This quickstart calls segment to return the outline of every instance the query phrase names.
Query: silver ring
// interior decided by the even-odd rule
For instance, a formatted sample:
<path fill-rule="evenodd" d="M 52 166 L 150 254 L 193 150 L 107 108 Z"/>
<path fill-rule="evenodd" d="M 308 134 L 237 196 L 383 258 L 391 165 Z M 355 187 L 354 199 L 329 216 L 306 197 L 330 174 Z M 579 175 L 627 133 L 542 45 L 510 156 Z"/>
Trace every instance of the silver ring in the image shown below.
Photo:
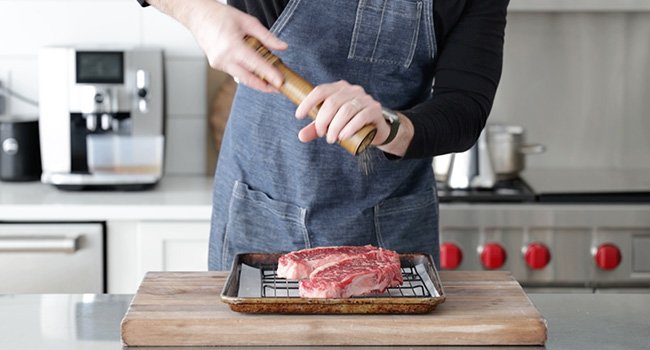
<path fill-rule="evenodd" d="M 239 79 L 238 78 L 233 76 L 233 81 L 234 79 L 235 83 L 239 85 L 240 83 Z"/>
<path fill-rule="evenodd" d="M 354 98 L 350 101 L 350 105 L 351 103 L 355 109 L 356 112 L 360 111 L 362 108 L 362 104 L 355 98 Z"/>

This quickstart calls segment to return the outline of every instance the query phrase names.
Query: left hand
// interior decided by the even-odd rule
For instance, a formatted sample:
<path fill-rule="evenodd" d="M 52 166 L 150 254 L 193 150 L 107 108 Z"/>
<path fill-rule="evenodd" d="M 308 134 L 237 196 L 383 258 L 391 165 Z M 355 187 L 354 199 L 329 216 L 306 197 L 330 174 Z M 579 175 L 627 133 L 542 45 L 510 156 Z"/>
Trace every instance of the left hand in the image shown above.
<path fill-rule="evenodd" d="M 332 143 L 349 138 L 366 125 L 371 124 L 378 130 L 372 144 L 377 145 L 383 143 L 387 138 L 390 132 L 390 127 L 383 117 L 381 104 L 368 95 L 361 86 L 351 84 L 346 81 L 342 80 L 337 82 L 322 84 L 313 89 L 298 107 L 295 113 L 297 118 L 302 119 L 307 116 L 308 111 L 322 104 L 315 120 L 300 131 L 298 136 L 301 142 L 309 142 L 319 137 L 326 137 L 328 143 Z"/>

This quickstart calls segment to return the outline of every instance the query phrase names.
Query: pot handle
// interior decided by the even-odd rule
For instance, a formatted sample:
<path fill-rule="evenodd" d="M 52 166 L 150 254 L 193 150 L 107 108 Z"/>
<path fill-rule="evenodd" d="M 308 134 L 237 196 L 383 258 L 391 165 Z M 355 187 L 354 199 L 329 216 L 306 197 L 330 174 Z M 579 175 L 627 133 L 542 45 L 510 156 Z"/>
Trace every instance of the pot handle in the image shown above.
<path fill-rule="evenodd" d="M 545 152 L 546 148 L 544 145 L 540 144 L 524 144 L 519 147 L 519 153 L 527 155 L 534 154 L 540 154 Z"/>

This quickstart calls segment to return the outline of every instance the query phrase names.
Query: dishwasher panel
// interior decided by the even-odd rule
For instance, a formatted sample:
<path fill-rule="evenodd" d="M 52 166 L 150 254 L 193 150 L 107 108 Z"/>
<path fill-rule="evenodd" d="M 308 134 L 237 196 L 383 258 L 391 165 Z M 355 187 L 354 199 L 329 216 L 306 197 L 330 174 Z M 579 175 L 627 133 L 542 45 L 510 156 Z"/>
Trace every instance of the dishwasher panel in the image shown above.
<path fill-rule="evenodd" d="M 29 293 L 105 293 L 104 227 L 102 223 L 58 223 L 0 223 L 0 294 Z"/>

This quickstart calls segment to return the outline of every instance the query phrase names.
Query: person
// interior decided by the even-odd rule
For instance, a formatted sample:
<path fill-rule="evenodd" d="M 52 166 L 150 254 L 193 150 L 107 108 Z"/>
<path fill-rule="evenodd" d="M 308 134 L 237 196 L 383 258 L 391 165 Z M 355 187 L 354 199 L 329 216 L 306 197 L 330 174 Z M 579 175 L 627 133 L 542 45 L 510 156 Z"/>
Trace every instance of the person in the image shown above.
<path fill-rule="evenodd" d="M 244 252 L 282 252 L 317 246 L 372 244 L 402 252 L 429 252 L 438 262 L 438 206 L 432 164 L 432 156 L 466 150 L 476 142 L 487 120 L 501 74 L 507 0 L 229 0 L 227 5 L 214 0 L 148 0 L 148 4 L 177 20 L 190 30 L 213 68 L 229 73 L 239 83 L 222 143 L 215 178 L 208 265 L 210 270 L 228 270 L 236 254 Z M 297 107 L 277 91 L 283 80 L 282 74 L 244 43 L 245 35 L 254 37 L 280 57 L 285 64 L 317 87 Z M 367 174 L 360 172 L 357 159 L 336 144 L 369 123 L 378 130 L 365 156 L 370 158 L 371 171 Z M 303 119 L 316 105 L 321 107 L 315 121 Z"/>

